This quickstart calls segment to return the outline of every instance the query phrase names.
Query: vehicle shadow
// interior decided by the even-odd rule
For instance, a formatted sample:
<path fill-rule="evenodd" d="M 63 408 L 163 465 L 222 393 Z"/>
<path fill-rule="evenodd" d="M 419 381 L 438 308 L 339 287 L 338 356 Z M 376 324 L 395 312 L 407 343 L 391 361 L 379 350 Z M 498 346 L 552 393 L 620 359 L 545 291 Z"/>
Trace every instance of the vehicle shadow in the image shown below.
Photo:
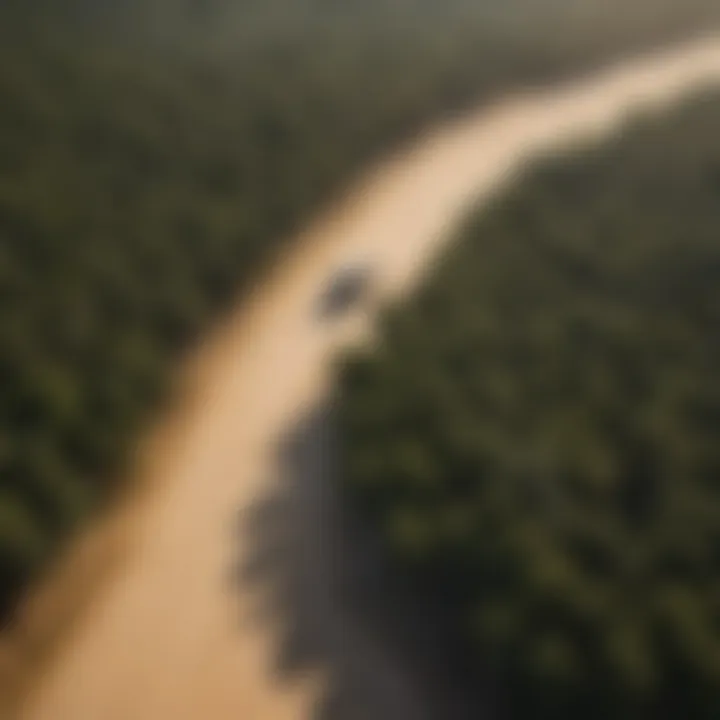
<path fill-rule="evenodd" d="M 461 679 L 468 676 L 456 662 L 451 635 L 434 612 L 417 600 L 384 559 L 371 534 L 344 500 L 337 479 L 339 447 L 332 406 L 328 401 L 299 420 L 281 441 L 278 451 L 277 478 L 272 494 L 239 517 L 240 530 L 251 548 L 235 567 L 236 579 L 259 593 L 261 610 L 282 628 L 275 668 L 280 679 L 288 679 L 318 668 L 327 679 L 327 690 L 309 720 L 472 720 L 495 717 L 487 689 Z"/>

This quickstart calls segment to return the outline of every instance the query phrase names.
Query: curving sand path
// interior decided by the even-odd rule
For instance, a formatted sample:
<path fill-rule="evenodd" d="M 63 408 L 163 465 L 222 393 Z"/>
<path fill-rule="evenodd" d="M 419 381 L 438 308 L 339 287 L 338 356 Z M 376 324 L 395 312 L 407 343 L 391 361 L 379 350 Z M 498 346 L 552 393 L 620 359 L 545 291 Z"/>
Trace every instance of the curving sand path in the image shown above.
<path fill-rule="evenodd" d="M 385 651 L 383 637 L 366 630 L 332 593 L 333 568 L 331 517 L 318 511 L 329 496 L 313 480 L 322 470 L 322 428 L 319 424 L 304 461 L 309 485 L 294 486 L 291 505 L 311 512 L 314 541 L 306 542 L 296 524 L 284 551 L 298 556 L 285 562 L 307 577 L 299 603 L 316 614 L 311 634 L 330 624 L 334 653 L 310 653 L 305 662 L 290 662 L 295 672 L 280 673 L 278 655 L 287 639 L 282 615 L 251 575 L 232 573 L 256 560 L 255 533 L 275 520 L 254 513 L 282 484 L 276 442 L 329 391 L 331 353 L 340 344 L 360 338 L 369 325 L 359 314 L 338 328 L 318 321 L 312 313 L 318 292 L 338 261 L 359 250 L 378 261 L 383 296 L 406 292 L 447 239 L 449 228 L 471 201 L 483 202 L 507 183 L 530 155 L 618 130 L 629 111 L 659 109 L 704 86 L 720 82 L 720 38 L 707 38 L 632 61 L 561 87 L 515 95 L 420 138 L 414 147 L 375 169 L 340 206 L 305 231 L 270 278 L 203 349 L 189 371 L 197 388 L 169 442 L 151 462 L 150 490 L 141 494 L 128 517 L 122 568 L 111 575 L 22 702 L 18 717 L 25 720 L 274 720 L 424 717 L 429 708 L 396 655 Z M 345 678 L 359 698 L 321 707 L 336 673 L 328 658 L 348 657 Z M 375 705 L 365 696 L 373 689 L 378 690 Z"/>

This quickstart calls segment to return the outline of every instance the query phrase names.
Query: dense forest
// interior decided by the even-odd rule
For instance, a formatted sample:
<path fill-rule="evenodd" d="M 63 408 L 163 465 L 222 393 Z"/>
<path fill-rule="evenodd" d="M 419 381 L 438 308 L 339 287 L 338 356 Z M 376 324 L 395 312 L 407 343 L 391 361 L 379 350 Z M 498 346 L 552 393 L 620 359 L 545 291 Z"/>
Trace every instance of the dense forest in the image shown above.
<path fill-rule="evenodd" d="M 112 491 L 122 473 L 129 448 L 165 394 L 171 364 L 211 320 L 254 281 L 301 220 L 329 198 L 367 159 L 430 120 L 515 84 L 553 78 L 645 45 L 652 45 L 720 19 L 717 2 L 644 0 L 630 10 L 620 2 L 560 0 L 493 2 L 411 0 L 338 3 L 320 0 L 175 1 L 8 0 L 0 5 L 0 485 L 0 615 L 7 615 L 25 584 L 54 552 L 60 539 Z M 568 32 L 556 33 L 560 17 Z"/>
<path fill-rule="evenodd" d="M 504 691 L 508 718 L 717 719 L 720 715 L 720 173 L 720 96 L 704 95 L 666 117 L 635 120 L 619 140 L 566 157 L 540 160 L 486 212 L 472 214 L 428 281 L 408 301 L 385 311 L 376 348 L 352 353 L 341 364 L 342 394 L 339 412 L 349 490 L 409 581 L 433 598 L 462 635 L 478 668 L 490 669 Z"/>

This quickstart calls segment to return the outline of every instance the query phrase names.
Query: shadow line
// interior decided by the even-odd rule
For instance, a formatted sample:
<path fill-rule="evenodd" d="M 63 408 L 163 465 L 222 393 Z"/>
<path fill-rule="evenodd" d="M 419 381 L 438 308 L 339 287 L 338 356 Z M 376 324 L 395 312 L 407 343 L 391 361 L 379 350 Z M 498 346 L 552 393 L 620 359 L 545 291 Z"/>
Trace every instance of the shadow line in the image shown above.
<path fill-rule="evenodd" d="M 282 630 L 275 668 L 280 678 L 290 678 L 307 670 L 321 669 L 328 679 L 327 691 L 309 720 L 489 720 L 496 718 L 489 688 L 479 688 L 455 662 L 452 635 L 433 610 L 423 605 L 386 561 L 367 527 L 344 499 L 338 479 L 339 444 L 330 401 L 299 419 L 282 439 L 278 449 L 276 482 L 268 484 L 274 491 L 239 518 L 244 538 L 250 538 L 249 555 L 239 560 L 235 571 L 238 581 L 260 592 L 263 614 L 269 613 Z"/>

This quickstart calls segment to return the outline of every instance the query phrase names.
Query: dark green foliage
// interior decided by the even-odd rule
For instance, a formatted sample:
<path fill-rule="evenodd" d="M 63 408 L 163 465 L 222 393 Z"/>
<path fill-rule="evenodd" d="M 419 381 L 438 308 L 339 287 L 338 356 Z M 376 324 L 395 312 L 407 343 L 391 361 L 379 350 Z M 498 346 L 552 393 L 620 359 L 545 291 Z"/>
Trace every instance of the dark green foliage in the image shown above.
<path fill-rule="evenodd" d="M 0 612 L 85 511 L 106 498 L 148 413 L 162 399 L 171 362 L 281 249 L 281 240 L 371 156 L 430 120 L 516 82 L 556 77 L 614 54 L 683 33 L 683 23 L 698 26 L 720 15 L 715 4 L 694 0 L 672 15 L 658 11 L 666 0 L 643 0 L 632 15 L 612 12 L 626 2 L 592 2 L 593 16 L 575 13 L 576 0 L 553 3 L 470 3 L 466 2 L 336 3 L 285 0 L 232 2 L 70 0 L 0 1 Z M 410 450 L 403 460 L 412 472 L 428 473 L 423 460 Z M 571 30 L 557 37 L 558 12 Z"/>
<path fill-rule="evenodd" d="M 610 146 L 543 162 L 489 211 L 470 219 L 432 279 L 406 304 L 387 315 L 378 351 L 353 357 L 344 365 L 341 419 L 345 435 L 348 482 L 392 552 L 426 590 L 440 595 L 450 613 L 459 617 L 479 656 L 497 670 L 509 690 L 510 717 L 691 718 L 717 720 L 720 704 L 720 226 L 720 97 L 702 98 L 664 120 L 643 120 Z"/>

